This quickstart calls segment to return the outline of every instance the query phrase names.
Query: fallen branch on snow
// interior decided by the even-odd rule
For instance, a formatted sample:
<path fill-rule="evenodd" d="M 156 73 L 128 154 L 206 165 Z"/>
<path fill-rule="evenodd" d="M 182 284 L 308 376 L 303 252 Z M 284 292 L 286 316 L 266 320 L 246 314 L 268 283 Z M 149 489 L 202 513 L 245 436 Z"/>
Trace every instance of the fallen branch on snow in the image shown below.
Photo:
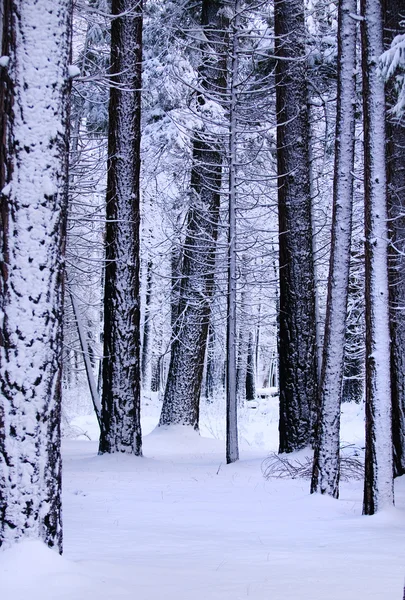
<path fill-rule="evenodd" d="M 313 456 L 306 456 L 303 458 L 296 458 L 288 457 L 284 454 L 280 455 L 272 452 L 262 463 L 262 472 L 265 479 L 276 478 L 288 478 L 295 479 L 299 478 L 310 479 L 312 475 L 313 460 Z M 340 465 L 340 481 L 347 481 L 351 479 L 360 480 L 364 478 L 364 462 L 361 457 L 363 453 L 362 449 L 353 445 L 348 445 L 341 448 Z M 348 449 L 352 450 L 350 454 L 341 452 Z"/>

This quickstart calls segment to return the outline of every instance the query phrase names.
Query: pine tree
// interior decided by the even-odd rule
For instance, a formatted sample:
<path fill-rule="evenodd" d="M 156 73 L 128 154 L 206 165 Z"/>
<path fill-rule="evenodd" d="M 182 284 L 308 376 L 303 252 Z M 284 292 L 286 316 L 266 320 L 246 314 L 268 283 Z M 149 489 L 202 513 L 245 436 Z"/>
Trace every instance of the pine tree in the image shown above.
<path fill-rule="evenodd" d="M 403 121 L 390 112 L 397 102 L 396 83 L 394 76 L 388 83 L 386 88 L 387 110 L 387 160 L 389 225 L 391 242 L 389 250 L 390 258 L 389 278 L 391 337 L 392 412 L 393 420 L 393 437 L 395 474 L 399 476 L 405 474 L 405 325 L 403 317 L 403 308 L 405 304 L 405 195 L 405 127 Z M 389 48 L 395 37 L 405 31 L 401 26 L 401 22 L 405 17 L 405 10 L 403 4 L 400 0 L 385 1 L 385 43 Z"/>
<path fill-rule="evenodd" d="M 104 303 L 104 346 L 101 432 L 99 453 L 125 452 L 142 455 L 142 445 L 140 419 L 140 308 L 139 285 L 139 207 L 141 84 L 142 48 L 142 0 L 113 0 L 112 5 L 111 50 L 111 85 L 109 109 L 109 127 L 105 282 Z"/>
<path fill-rule="evenodd" d="M 199 87 L 197 93 L 197 108 L 203 119 L 202 128 L 193 132 L 192 164 L 189 195 L 190 206 L 187 212 L 185 238 L 181 253 L 180 284 L 178 294 L 178 308 L 175 313 L 177 323 L 171 349 L 171 357 L 159 426 L 181 424 L 198 429 L 199 406 L 210 313 L 210 308 L 214 285 L 215 256 L 218 226 L 223 156 L 221 143 L 216 132 L 211 129 L 209 116 L 212 105 L 220 106 L 226 92 L 226 38 L 228 26 L 222 0 L 202 0 L 201 23 L 205 41 L 202 45 L 202 60 L 199 69 Z M 203 122 L 206 109 L 208 120 Z"/>
<path fill-rule="evenodd" d="M 339 5 L 338 46 L 338 86 L 335 155 L 332 234 L 327 307 L 320 389 L 320 409 L 311 488 L 311 492 L 325 493 L 337 498 L 339 493 L 340 411 L 342 395 L 342 387 L 350 258 L 353 187 L 355 104 L 355 89 L 356 23 L 352 16 L 356 10 L 356 0 L 340 0 Z"/>
<path fill-rule="evenodd" d="M 277 149 L 279 222 L 280 296 L 279 339 L 280 413 L 279 429 L 280 435 L 279 452 L 291 452 L 307 445 L 312 441 L 313 414 L 316 405 L 317 383 L 315 292 L 313 260 L 308 143 L 307 85 L 304 8 L 304 0 L 276 0 L 274 5 L 276 72 Z"/>
<path fill-rule="evenodd" d="M 0 507 L 0 546 L 6 546 L 23 538 L 38 538 L 62 552 L 60 428 L 61 365 L 64 252 L 66 229 L 68 133 L 67 114 L 69 82 L 68 62 L 70 50 L 70 22 L 72 7 L 70 0 L 38 1 L 15 0 L 4 4 L 4 21 L 0 89 L 0 111 L 3 126 L 0 150 L 0 222 L 1 239 L 0 290 Z"/>
<path fill-rule="evenodd" d="M 363 514 L 372 514 L 393 503 L 393 469 L 391 419 L 390 351 L 387 245 L 388 234 L 387 225 L 386 157 L 385 152 L 386 137 L 385 124 L 385 97 L 384 82 L 379 71 L 377 59 L 383 53 L 383 19 L 382 4 L 380 0 L 362 0 L 361 5 L 363 19 L 361 23 L 362 39 L 363 104 L 365 162 L 365 241 L 366 313 L 366 445 Z"/>
<path fill-rule="evenodd" d="M 226 460 L 228 464 L 237 461 L 239 457 L 237 415 L 238 395 L 237 346 L 237 322 L 236 318 L 237 298 L 237 231 L 236 206 L 237 192 L 236 188 L 237 182 L 237 116 L 236 111 L 238 98 L 236 92 L 239 56 L 238 47 L 238 30 L 240 6 L 239 0 L 235 0 L 231 24 L 232 33 L 231 52 L 231 67 L 229 87 L 229 139 L 228 156 L 229 180 L 228 203 L 228 272 L 227 276 L 228 284 L 227 307 L 226 398 L 227 413 L 226 428 Z M 239 368 L 239 382 L 242 378 Z"/>

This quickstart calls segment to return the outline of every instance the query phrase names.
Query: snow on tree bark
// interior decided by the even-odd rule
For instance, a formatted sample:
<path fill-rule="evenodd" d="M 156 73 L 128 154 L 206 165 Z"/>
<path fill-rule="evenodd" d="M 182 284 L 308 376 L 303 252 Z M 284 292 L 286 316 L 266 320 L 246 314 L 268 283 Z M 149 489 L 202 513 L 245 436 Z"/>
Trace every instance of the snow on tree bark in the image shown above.
<path fill-rule="evenodd" d="M 223 154 L 220 141 L 216 132 L 211 130 L 209 121 L 199 130 L 194 132 L 190 194 L 190 206 L 187 214 L 185 239 L 182 251 L 178 307 L 176 314 L 175 336 L 172 343 L 169 369 L 159 426 L 181 424 L 198 429 L 199 403 L 203 374 L 206 344 L 214 285 L 215 255 L 218 226 Z M 199 70 L 201 84 L 197 96 L 199 109 L 203 110 L 207 102 L 221 103 L 226 89 L 226 47 L 224 43 L 227 29 L 227 21 L 222 0 L 203 0 L 201 21 L 207 43 L 202 45 L 202 63 Z"/>
<path fill-rule="evenodd" d="M 228 215 L 228 286 L 227 309 L 227 346 L 226 379 L 227 419 L 226 452 L 226 460 L 228 464 L 237 461 L 239 457 L 237 415 L 238 397 L 238 373 L 240 389 L 241 374 L 239 355 L 237 359 L 237 250 L 237 220 L 236 216 L 237 184 L 237 94 L 236 90 L 238 69 L 238 31 L 240 6 L 238 0 L 235 0 L 232 21 L 231 20 L 232 36 L 231 65 L 229 81 L 229 154 L 228 158 L 229 170 Z"/>
<path fill-rule="evenodd" d="M 176 328 L 176 336 L 172 342 L 171 357 L 160 421 L 160 425 L 183 424 L 198 430 L 199 402 L 203 373 L 208 326 L 210 315 L 210 300 L 212 296 L 215 265 L 215 248 L 219 208 L 219 192 L 214 192 L 215 188 L 219 190 L 221 175 L 221 164 L 218 153 L 211 149 L 211 144 L 202 140 L 194 142 L 192 188 L 198 196 L 195 206 L 188 211 L 187 234 L 184 245 L 179 305 Z"/>
<path fill-rule="evenodd" d="M 361 5 L 363 19 L 361 23 L 362 39 L 363 101 L 365 158 L 365 213 L 366 337 L 366 440 L 365 477 L 363 510 L 364 514 L 372 514 L 393 504 L 393 469 L 391 419 L 390 346 L 387 253 L 387 188 L 385 156 L 386 133 L 385 128 L 385 97 L 384 82 L 379 70 L 377 61 L 383 50 L 383 18 L 381 0 L 362 0 Z"/>
<path fill-rule="evenodd" d="M 331 253 L 328 286 L 328 294 L 320 388 L 320 409 L 311 486 L 311 492 L 317 492 L 338 498 L 339 490 L 340 414 L 342 387 L 350 258 L 353 187 L 354 139 L 356 82 L 355 77 L 356 33 L 356 22 L 351 15 L 355 14 L 357 6 L 356 0 L 339 0 L 338 43 L 338 77 L 333 208 Z"/>
<path fill-rule="evenodd" d="M 72 8 L 70 0 L 38 1 L 15 0 L 4 4 L 4 24 L 2 54 L 9 58 L 8 66 L 1 69 L 0 103 L 2 110 L 2 125 L 0 185 L 1 240 L 0 291 L 0 545 L 5 547 L 23 538 L 38 538 L 62 552 L 60 426 L 61 364 L 63 287 L 67 192 L 67 153 L 68 62 L 70 50 L 70 20 Z"/>
<path fill-rule="evenodd" d="M 142 455 L 140 416 L 140 308 L 139 285 L 139 204 L 141 81 L 142 43 L 142 0 L 112 0 L 112 13 L 118 16 L 112 20 L 111 35 L 111 84 L 109 110 L 109 135 L 107 197 L 106 256 L 104 306 L 104 345 L 102 411 L 102 423 L 99 453 L 121 452 Z"/>
<path fill-rule="evenodd" d="M 316 405 L 317 381 L 316 330 L 315 300 L 309 170 L 305 30 L 303 0 L 276 0 L 274 4 L 275 14 L 275 54 L 278 59 L 276 63 L 277 154 L 279 222 L 280 294 L 279 341 L 280 414 L 279 428 L 280 436 L 279 452 L 291 452 L 307 445 L 312 441 L 313 416 Z"/>
<path fill-rule="evenodd" d="M 391 355 L 392 401 L 394 461 L 395 473 L 398 476 L 405 474 L 405 323 L 403 317 L 403 309 L 405 305 L 405 155 L 405 125 L 396 118 L 388 113 L 387 124 L 387 162 L 389 226 L 391 243 L 389 249 L 390 258 L 389 269 L 389 291 L 390 295 Z M 386 0 L 384 13 L 385 17 L 385 42 L 389 47 L 395 36 L 401 33 L 400 23 L 403 6 L 403 2 L 399 0 Z M 386 97 L 388 109 L 395 105 L 396 99 L 395 87 L 393 82 L 389 82 L 386 89 Z"/>

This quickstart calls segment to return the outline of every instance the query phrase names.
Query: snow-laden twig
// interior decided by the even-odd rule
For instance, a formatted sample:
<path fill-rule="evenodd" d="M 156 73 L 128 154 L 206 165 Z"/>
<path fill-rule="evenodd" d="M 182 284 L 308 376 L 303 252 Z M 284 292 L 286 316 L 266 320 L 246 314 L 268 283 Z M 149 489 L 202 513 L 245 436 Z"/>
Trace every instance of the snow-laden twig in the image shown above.
<path fill-rule="evenodd" d="M 383 53 L 380 58 L 380 68 L 382 75 L 386 81 L 393 79 L 395 80 L 395 87 L 397 91 L 397 100 L 395 104 L 390 110 L 391 114 L 395 117 L 399 118 L 405 113 L 405 33 L 394 37 L 390 48 Z"/>

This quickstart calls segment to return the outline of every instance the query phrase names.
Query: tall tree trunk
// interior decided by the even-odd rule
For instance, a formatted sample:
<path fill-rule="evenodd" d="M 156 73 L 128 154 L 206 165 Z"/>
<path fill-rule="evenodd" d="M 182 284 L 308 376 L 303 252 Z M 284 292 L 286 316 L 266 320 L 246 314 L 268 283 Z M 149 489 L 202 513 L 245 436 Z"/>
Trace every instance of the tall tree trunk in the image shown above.
<path fill-rule="evenodd" d="M 143 333 L 142 356 L 141 370 L 142 376 L 142 386 L 146 391 L 150 391 L 151 387 L 151 383 L 152 371 L 151 366 L 152 356 L 151 341 L 152 343 L 151 334 L 151 316 L 150 312 L 151 308 L 152 290 L 152 274 L 153 264 L 151 260 L 148 259 L 146 269 L 147 269 L 146 278 L 145 305 L 145 309 Z"/>
<path fill-rule="evenodd" d="M 279 431 L 280 435 L 279 452 L 292 452 L 311 443 L 317 389 L 316 323 L 309 171 L 306 63 L 304 8 L 304 0 L 275 0 L 275 52 L 278 59 L 276 63 L 277 151 L 279 219 L 280 296 L 279 339 L 280 413 Z"/>
<path fill-rule="evenodd" d="M 308 88 L 308 108 L 307 106 L 309 124 L 308 133 L 308 158 L 310 171 L 309 174 L 309 182 L 311 209 L 312 237 L 312 248 L 314 260 L 314 283 L 315 295 L 316 341 L 318 384 L 320 380 L 322 361 L 322 343 L 323 325 L 320 310 L 319 270 L 315 258 L 317 255 L 317 231 L 315 209 L 315 204 L 318 191 L 316 184 L 316 178 L 320 175 L 316 174 L 314 146 L 315 142 L 315 128 L 314 124 L 316 119 L 315 115 L 312 115 L 313 110 L 311 101 L 312 97 Z"/>
<path fill-rule="evenodd" d="M 388 205 L 391 243 L 390 247 L 389 290 L 390 294 L 391 340 L 392 412 L 393 424 L 394 467 L 396 476 L 405 474 L 405 324 L 403 316 L 403 309 L 405 305 L 405 127 L 403 122 L 388 116 L 387 121 L 387 149 Z M 395 36 L 403 32 L 400 28 L 400 21 L 405 18 L 405 8 L 402 0 L 385 0 L 385 41 L 388 48 Z M 395 102 L 395 92 L 393 83 L 388 83 L 386 90 L 387 107 L 390 108 Z"/>
<path fill-rule="evenodd" d="M 248 350 L 247 361 L 246 386 L 246 400 L 251 401 L 256 400 L 256 378 L 255 355 L 254 349 L 255 351 L 254 337 L 251 332 L 249 336 Z"/>
<path fill-rule="evenodd" d="M 175 335 L 172 344 L 170 364 L 159 425 L 183 424 L 198 429 L 199 407 L 212 294 L 214 285 L 215 255 L 218 225 L 223 155 L 220 142 L 215 132 L 210 131 L 210 126 L 207 122 L 200 130 L 194 132 L 191 180 L 190 187 L 190 202 L 186 222 L 186 232 L 182 255 L 181 278 Z M 203 60 L 199 70 L 200 84 L 198 95 L 198 104 L 202 112 L 207 101 L 222 102 L 226 89 L 226 47 L 227 21 L 222 0 L 203 0 L 201 22 L 207 43 L 202 48 Z"/>
<path fill-rule="evenodd" d="M 123 452 L 142 455 L 142 445 L 140 419 L 140 309 L 139 286 L 139 193 L 142 42 L 142 0 L 112 0 L 112 15 L 119 15 L 112 20 L 111 35 L 111 83 L 109 111 L 108 169 L 107 192 L 106 259 L 104 305 L 104 348 L 102 404 L 102 423 L 99 453 Z"/>
<path fill-rule="evenodd" d="M 353 186 L 355 106 L 354 101 L 356 93 L 355 67 L 356 45 L 356 22 L 351 15 L 356 14 L 357 0 L 340 0 L 338 8 L 338 81 L 333 204 L 332 236 L 328 288 L 328 294 L 320 388 L 320 410 L 311 486 L 311 492 L 317 492 L 339 498 L 340 411 L 342 395 L 342 388 L 350 259 Z"/>
<path fill-rule="evenodd" d="M 48 545 L 62 551 L 60 430 L 62 321 L 65 238 L 66 232 L 68 135 L 67 111 L 68 105 L 68 64 L 70 52 L 70 22 L 72 6 L 70 0 L 38 1 L 15 0 L 3 3 L 4 23 L 2 55 L 8 57 L 8 65 L 0 67 L 0 111 L 2 123 L 0 146 L 0 228 L 1 232 L 0 299 L 0 546 L 7 546 L 25 537 L 42 539 Z"/>
<path fill-rule="evenodd" d="M 181 279 L 181 272 L 182 252 L 180 240 L 181 233 L 180 216 L 182 215 L 178 215 L 173 233 L 173 241 L 171 251 L 171 260 L 170 264 L 171 268 L 171 291 L 170 296 L 171 318 L 172 340 L 176 337 L 178 328 L 179 306 Z"/>
<path fill-rule="evenodd" d="M 379 72 L 377 58 L 383 53 L 383 17 L 381 0 L 362 0 L 361 5 L 363 19 L 361 23 L 362 35 L 363 105 L 364 123 L 365 155 L 365 212 L 366 338 L 366 445 L 364 499 L 363 508 L 364 514 L 373 514 L 383 508 L 393 504 L 393 468 L 391 422 L 390 347 L 387 253 L 387 191 L 385 155 L 385 96 L 384 83 Z"/>
<path fill-rule="evenodd" d="M 237 359 L 237 223 L 236 215 L 237 205 L 237 95 L 236 91 L 238 71 L 238 35 L 239 13 L 240 9 L 239 0 L 235 0 L 233 8 L 231 52 L 231 66 L 229 88 L 229 154 L 228 158 L 229 178 L 228 207 L 228 275 L 227 320 L 226 388 L 227 423 L 226 434 L 226 460 L 228 464 L 237 461 L 239 456 L 237 414 L 238 400 L 238 373 L 240 381 L 239 355 Z"/>

